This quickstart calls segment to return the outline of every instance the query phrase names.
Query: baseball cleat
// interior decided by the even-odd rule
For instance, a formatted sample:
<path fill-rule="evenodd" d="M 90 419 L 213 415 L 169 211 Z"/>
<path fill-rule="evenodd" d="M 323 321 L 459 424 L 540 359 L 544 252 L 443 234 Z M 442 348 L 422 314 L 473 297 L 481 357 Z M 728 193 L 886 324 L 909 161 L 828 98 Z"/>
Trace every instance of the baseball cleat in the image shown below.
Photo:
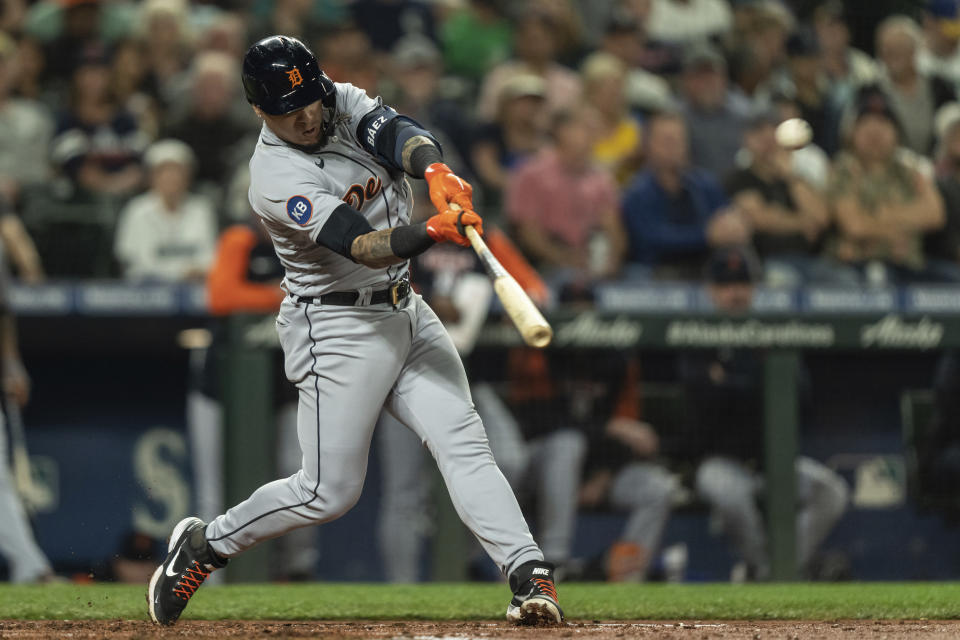
<path fill-rule="evenodd" d="M 155 624 L 170 625 L 175 623 L 197 589 L 214 570 L 226 566 L 227 560 L 218 557 L 208 545 L 204 533 L 207 524 L 195 517 L 189 517 L 180 521 L 175 527 L 169 540 L 167 557 L 154 573 L 150 581 L 147 596 L 150 618 Z"/>
<path fill-rule="evenodd" d="M 554 579 L 554 565 L 543 561 L 529 561 L 520 566 L 510 575 L 509 582 L 514 595 L 508 607 L 506 615 L 507 620 L 516 624 L 532 625 L 547 624 L 559 624 L 563 622 L 563 612 L 559 605 Z"/>

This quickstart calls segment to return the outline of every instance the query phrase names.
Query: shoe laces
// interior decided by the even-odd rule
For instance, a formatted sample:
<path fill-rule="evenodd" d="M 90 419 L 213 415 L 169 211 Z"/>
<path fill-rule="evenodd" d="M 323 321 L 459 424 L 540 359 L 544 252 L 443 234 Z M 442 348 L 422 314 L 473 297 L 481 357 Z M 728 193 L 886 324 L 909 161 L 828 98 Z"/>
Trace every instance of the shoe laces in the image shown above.
<path fill-rule="evenodd" d="M 555 585 L 551 579 L 545 578 L 532 578 L 532 581 L 536 587 L 541 593 L 550 597 L 555 601 L 559 603 L 559 600 Z"/>
<path fill-rule="evenodd" d="M 192 565 L 185 568 L 173 591 L 179 598 L 185 601 L 189 600 L 199 587 L 209 575 L 211 571 L 207 571 L 195 560 Z"/>

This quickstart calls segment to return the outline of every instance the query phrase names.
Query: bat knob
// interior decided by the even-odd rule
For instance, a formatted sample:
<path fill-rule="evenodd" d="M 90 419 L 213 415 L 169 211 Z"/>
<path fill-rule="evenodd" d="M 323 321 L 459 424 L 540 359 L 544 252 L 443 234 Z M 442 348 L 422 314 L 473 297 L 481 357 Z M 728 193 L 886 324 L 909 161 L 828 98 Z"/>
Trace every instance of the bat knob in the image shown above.
<path fill-rule="evenodd" d="M 552 340 L 553 334 L 552 329 L 548 326 L 536 326 L 530 328 L 523 337 L 526 343 L 530 346 L 537 348 L 543 348 L 549 345 Z"/>

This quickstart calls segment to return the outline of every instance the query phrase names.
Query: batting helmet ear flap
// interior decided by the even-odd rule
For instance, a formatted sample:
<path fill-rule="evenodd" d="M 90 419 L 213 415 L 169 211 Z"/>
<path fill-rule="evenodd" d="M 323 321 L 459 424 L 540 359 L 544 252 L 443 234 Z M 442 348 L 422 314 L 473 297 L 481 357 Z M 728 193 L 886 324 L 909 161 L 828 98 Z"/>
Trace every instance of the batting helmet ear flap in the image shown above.
<path fill-rule="evenodd" d="M 332 80 L 327 76 L 323 70 L 319 70 L 320 81 L 324 91 L 321 99 L 324 109 L 324 117 L 326 120 L 324 123 L 324 137 L 328 137 L 332 135 L 337 119 L 336 96 L 336 88 Z M 329 116 L 326 112 L 329 111 Z"/>

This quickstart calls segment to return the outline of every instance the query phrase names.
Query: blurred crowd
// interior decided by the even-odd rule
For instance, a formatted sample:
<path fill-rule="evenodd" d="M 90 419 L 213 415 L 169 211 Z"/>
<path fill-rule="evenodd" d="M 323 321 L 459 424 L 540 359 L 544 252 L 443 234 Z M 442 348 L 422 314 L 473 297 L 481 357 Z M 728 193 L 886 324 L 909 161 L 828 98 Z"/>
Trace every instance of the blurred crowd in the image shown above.
<path fill-rule="evenodd" d="M 0 18 L 0 204 L 13 220 L 4 235 L 19 275 L 28 282 L 50 277 L 115 277 L 161 280 L 201 280 L 212 262 L 219 229 L 248 219 L 246 164 L 261 125 L 242 97 L 238 69 L 248 44 L 274 32 L 297 36 L 310 45 L 333 80 L 355 84 L 418 120 L 439 137 L 449 166 L 475 183 L 480 211 L 512 238 L 560 300 L 589 298 L 593 283 L 613 279 L 699 279 L 712 249 L 745 246 L 762 261 L 761 278 L 774 287 L 823 282 L 859 285 L 960 281 L 960 23 L 957 0 L 905 3 L 911 14 L 876 15 L 870 54 L 853 46 L 852 27 L 863 23 L 865 8 L 857 2 L 764 0 L 290 0 L 244 2 L 167 0 L 7 0 Z"/>
<path fill-rule="evenodd" d="M 600 282 L 704 281 L 718 310 L 737 313 L 749 308 L 755 287 L 820 283 L 867 286 L 960 280 L 960 0 L 868 3 L 907 10 L 878 12 L 859 0 L 180 0 L 5 0 L 0 18 L 0 235 L 20 279 L 121 277 L 138 281 L 207 281 L 212 312 L 273 311 L 281 300 L 279 266 L 247 203 L 248 163 L 261 126 L 240 90 L 240 64 L 249 43 L 276 32 L 298 37 L 313 49 L 327 75 L 378 96 L 437 135 L 450 168 L 471 182 L 492 248 L 538 302 L 589 303 Z M 501 362 L 471 363 L 472 392 L 499 465 L 519 494 L 536 494 L 535 530 L 547 556 L 573 576 L 636 580 L 649 577 L 680 486 L 662 460 L 682 461 L 687 488 L 710 507 L 733 542 L 747 579 L 770 576 L 762 511 L 762 357 L 754 352 L 729 349 L 679 355 L 675 375 L 681 394 L 659 400 L 639 397 L 638 361 L 629 353 L 512 350 Z M 426 487 L 421 472 L 422 447 L 396 425 L 384 424 L 381 544 L 388 579 L 418 580 Z M 412 278 L 446 326 L 462 356 L 468 358 L 493 293 L 468 252 L 438 246 L 417 259 Z M 810 576 L 817 549 L 848 506 L 848 486 L 837 474 L 810 458 L 797 458 L 797 564 Z M 213 357 L 197 363 L 188 408 L 192 448 L 211 452 L 223 450 Z M 592 567 L 571 557 L 576 514 L 581 509 L 610 508 L 629 513 L 620 538 Z M 195 502 L 204 517 L 221 509 L 220 458 L 195 455 Z M 294 438 L 278 468 L 298 468 Z M 311 577 L 314 569 L 291 564 L 284 577 Z M 289 399 L 279 395 L 276 408 L 282 433 Z M 428 216 L 431 205 L 419 183 L 418 214 Z M 291 557 L 303 561 L 310 543 L 300 541 Z M 855 48 L 853 28 L 873 29 Z"/>

